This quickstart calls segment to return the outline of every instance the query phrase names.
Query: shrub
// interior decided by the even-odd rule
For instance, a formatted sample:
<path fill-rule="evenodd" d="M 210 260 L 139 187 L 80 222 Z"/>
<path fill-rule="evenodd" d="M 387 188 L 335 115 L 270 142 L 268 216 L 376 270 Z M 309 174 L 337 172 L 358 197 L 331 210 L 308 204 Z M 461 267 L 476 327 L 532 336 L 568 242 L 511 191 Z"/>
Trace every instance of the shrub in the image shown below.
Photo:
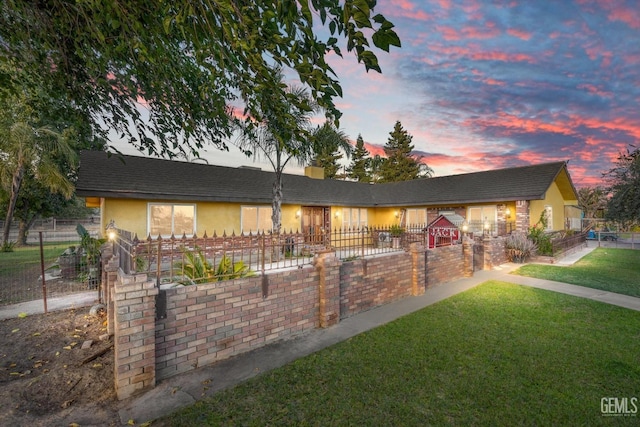
<path fill-rule="evenodd" d="M 3 243 L 1 247 L 0 248 L 0 252 L 12 252 L 14 251 L 14 247 L 16 242 L 10 241 L 6 241 L 8 242 Z"/>
<path fill-rule="evenodd" d="M 521 263 L 531 256 L 535 255 L 537 251 L 537 247 L 533 240 L 532 240 L 522 233 L 512 233 L 505 241 L 505 246 L 508 258 L 513 262 Z"/>
<path fill-rule="evenodd" d="M 228 280 L 253 276 L 255 273 L 241 260 L 233 263 L 229 257 L 224 255 L 216 267 L 207 259 L 205 254 L 197 245 L 194 251 L 184 250 L 184 261 L 175 262 L 176 267 L 182 270 L 182 274 L 186 278 L 180 283 L 185 284 L 197 284 L 218 281 Z"/>
<path fill-rule="evenodd" d="M 550 235 L 546 231 L 548 223 L 548 219 L 544 210 L 542 210 L 540 217 L 539 222 L 529 229 L 528 238 L 531 239 L 537 248 L 537 252 L 542 255 L 553 255 L 553 248 Z"/>

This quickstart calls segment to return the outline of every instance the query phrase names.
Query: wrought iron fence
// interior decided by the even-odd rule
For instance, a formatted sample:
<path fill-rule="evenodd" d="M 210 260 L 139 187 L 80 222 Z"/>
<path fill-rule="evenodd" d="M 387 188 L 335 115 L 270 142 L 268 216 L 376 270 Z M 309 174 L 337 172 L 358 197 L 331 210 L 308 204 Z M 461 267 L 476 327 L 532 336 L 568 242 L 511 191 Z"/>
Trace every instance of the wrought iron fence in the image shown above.
<path fill-rule="evenodd" d="M 572 235 L 554 239 L 551 241 L 552 245 L 552 255 L 556 256 L 568 250 L 573 248 L 584 244 L 587 238 L 587 233 L 579 233 Z"/>
<path fill-rule="evenodd" d="M 266 232 L 242 234 L 219 234 L 186 237 L 148 237 L 142 240 L 124 230 L 119 230 L 114 243 L 114 251 L 120 255 L 120 266 L 126 273 L 145 272 L 155 279 L 158 285 L 167 285 L 197 283 L 235 278 L 277 269 L 298 268 L 311 263 L 315 254 L 329 249 L 336 251 L 338 257 L 345 260 L 404 250 L 413 242 L 425 242 L 425 225 L 410 225 L 402 228 L 400 232 L 395 227 L 381 226 L 336 229 L 322 232 L 322 235 L 290 231 L 277 234 Z"/>

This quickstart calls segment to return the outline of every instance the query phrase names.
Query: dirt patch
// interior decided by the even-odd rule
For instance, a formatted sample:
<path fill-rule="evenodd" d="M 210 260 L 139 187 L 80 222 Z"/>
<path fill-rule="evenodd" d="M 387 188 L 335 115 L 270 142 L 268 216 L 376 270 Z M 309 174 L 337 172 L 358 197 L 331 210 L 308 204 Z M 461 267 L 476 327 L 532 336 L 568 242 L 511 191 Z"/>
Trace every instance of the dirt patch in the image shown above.
<path fill-rule="evenodd" d="M 0 334 L 2 341 L 0 348 L 0 405 L 3 409 L 0 419 L 0 425 L 57 425 L 61 422 L 76 422 L 81 425 L 116 425 L 117 402 L 114 386 L 113 361 L 113 338 L 107 335 L 105 314 L 92 315 L 88 307 L 0 321 Z"/>

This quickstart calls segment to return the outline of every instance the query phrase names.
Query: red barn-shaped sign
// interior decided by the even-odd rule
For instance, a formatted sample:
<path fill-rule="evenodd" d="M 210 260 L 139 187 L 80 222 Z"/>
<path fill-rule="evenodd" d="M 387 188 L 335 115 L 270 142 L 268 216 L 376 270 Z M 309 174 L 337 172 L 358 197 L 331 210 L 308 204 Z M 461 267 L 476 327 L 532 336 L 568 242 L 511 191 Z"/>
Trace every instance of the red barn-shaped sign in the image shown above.
<path fill-rule="evenodd" d="M 440 215 L 427 226 L 428 248 L 431 249 L 436 247 L 452 245 L 460 240 L 460 231 L 457 226 L 450 221 L 446 216 Z"/>

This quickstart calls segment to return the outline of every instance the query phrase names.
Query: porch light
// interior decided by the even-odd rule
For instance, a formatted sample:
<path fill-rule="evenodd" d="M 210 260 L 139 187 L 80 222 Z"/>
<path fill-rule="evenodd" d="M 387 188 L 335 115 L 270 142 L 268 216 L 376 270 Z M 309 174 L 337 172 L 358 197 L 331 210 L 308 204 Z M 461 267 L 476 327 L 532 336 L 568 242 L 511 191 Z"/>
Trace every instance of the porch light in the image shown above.
<path fill-rule="evenodd" d="M 115 241 L 115 240 L 117 236 L 117 228 L 113 219 L 107 224 L 106 229 L 106 233 L 109 241 Z"/>
<path fill-rule="evenodd" d="M 298 217 L 299 219 L 301 215 L 301 211 L 299 210 L 297 210 L 295 214 L 296 220 Z"/>
<path fill-rule="evenodd" d="M 334 213 L 334 217 L 337 218 L 339 217 L 339 211 L 337 211 Z"/>
<path fill-rule="evenodd" d="M 490 223 L 487 221 L 485 221 L 484 225 L 484 229 L 485 235 L 489 236 L 490 227 Z"/>
<path fill-rule="evenodd" d="M 399 217 L 399 213 L 398 211 L 394 211 L 394 215 L 396 219 L 397 218 Z"/>
<path fill-rule="evenodd" d="M 506 218 L 509 219 L 511 218 L 511 212 L 510 208 L 507 208 L 505 212 Z"/>
<path fill-rule="evenodd" d="M 469 233 L 468 232 L 468 225 L 466 221 L 464 221 L 462 225 L 462 230 L 463 234 Z"/>

